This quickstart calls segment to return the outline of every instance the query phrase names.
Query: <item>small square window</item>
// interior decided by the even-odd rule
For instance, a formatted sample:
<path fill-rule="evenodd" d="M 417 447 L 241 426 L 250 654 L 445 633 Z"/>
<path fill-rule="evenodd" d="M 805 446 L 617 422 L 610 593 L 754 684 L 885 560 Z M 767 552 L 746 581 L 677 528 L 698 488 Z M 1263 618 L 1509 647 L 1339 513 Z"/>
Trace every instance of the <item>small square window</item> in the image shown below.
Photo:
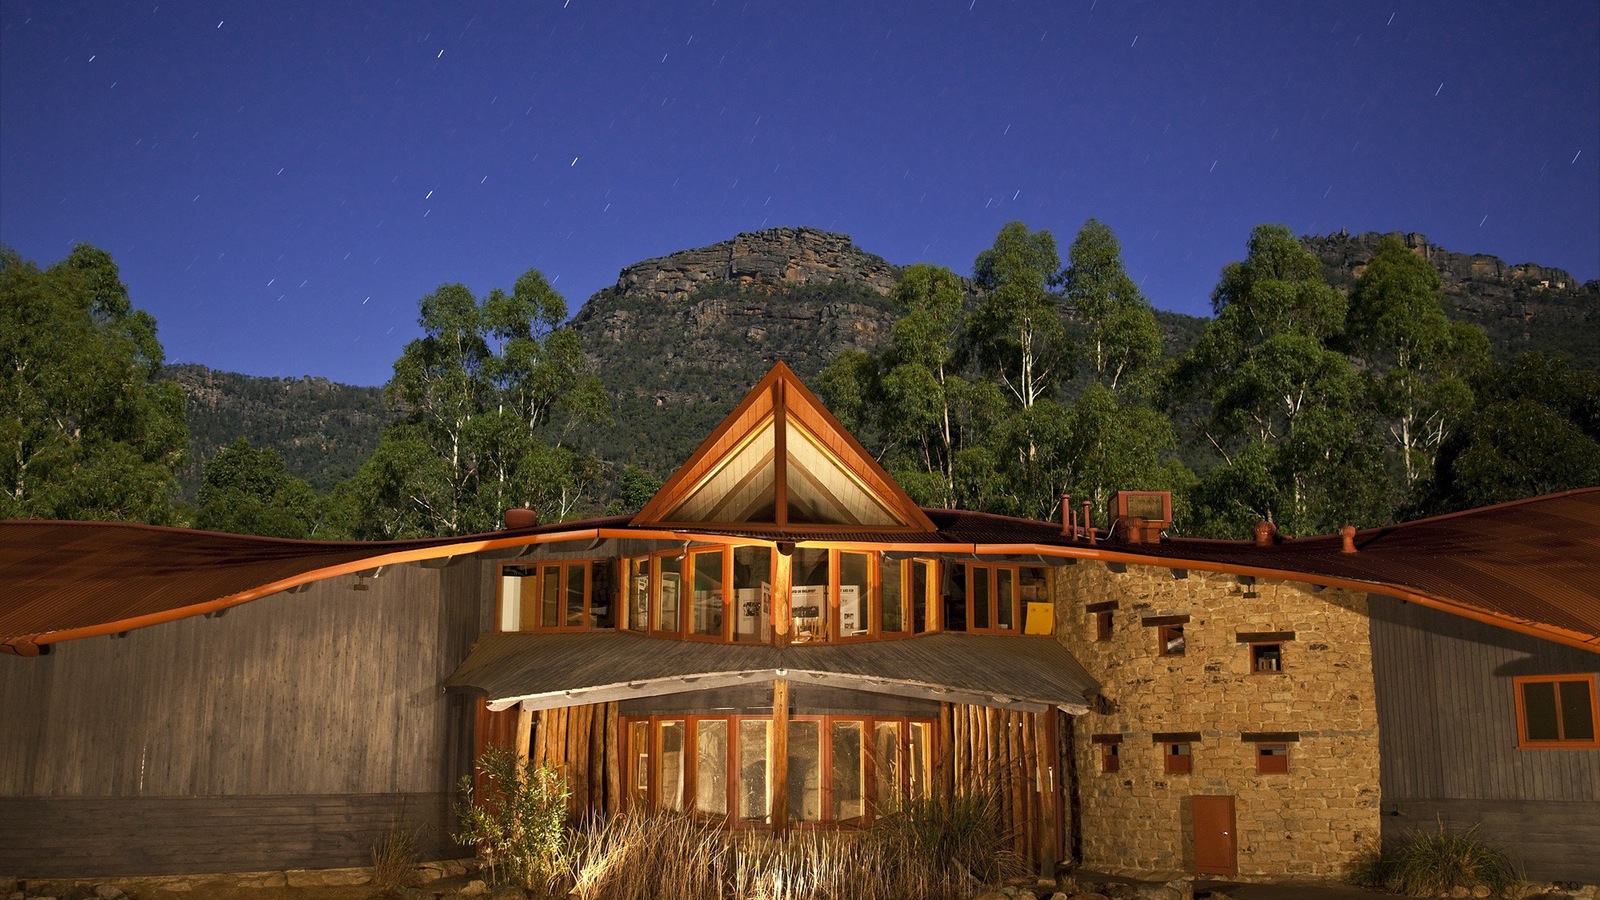
<path fill-rule="evenodd" d="M 1169 743 L 1164 745 L 1165 751 L 1164 771 L 1168 774 L 1188 774 L 1192 772 L 1192 761 L 1191 744 L 1187 742 Z"/>
<path fill-rule="evenodd" d="M 1166 656 L 1181 656 L 1185 654 L 1185 626 L 1180 624 L 1160 626 L 1158 633 L 1158 645 L 1159 655 Z"/>
<path fill-rule="evenodd" d="M 1518 720 L 1519 746 L 1525 748 L 1600 748 L 1600 739 L 1597 735 L 1597 721 L 1600 717 L 1596 696 L 1596 675 L 1519 676 L 1514 679 Z"/>
<path fill-rule="evenodd" d="M 1117 773 L 1120 769 L 1119 745 L 1114 743 L 1101 744 L 1101 772 L 1106 773 Z"/>
<path fill-rule="evenodd" d="M 1099 642 L 1108 641 L 1112 638 L 1113 614 L 1110 610 L 1095 613 L 1095 640 Z"/>
<path fill-rule="evenodd" d="M 1250 647 L 1251 671 L 1257 673 L 1271 673 L 1282 672 L 1283 666 L 1282 643 L 1252 643 Z"/>
<path fill-rule="evenodd" d="M 1288 772 L 1288 745 L 1284 743 L 1261 743 L 1256 745 L 1257 769 L 1257 774 L 1283 774 Z"/>

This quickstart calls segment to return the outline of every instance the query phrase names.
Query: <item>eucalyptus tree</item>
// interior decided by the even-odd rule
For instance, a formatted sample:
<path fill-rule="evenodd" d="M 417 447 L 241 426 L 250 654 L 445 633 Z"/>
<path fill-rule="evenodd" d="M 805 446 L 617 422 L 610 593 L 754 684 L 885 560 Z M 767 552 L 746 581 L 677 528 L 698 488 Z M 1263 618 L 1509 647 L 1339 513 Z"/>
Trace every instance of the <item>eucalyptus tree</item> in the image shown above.
<path fill-rule="evenodd" d="M 1140 390 L 1159 363 L 1162 350 L 1161 333 L 1151 305 L 1127 273 L 1121 257 L 1119 242 L 1110 228 L 1091 217 L 1080 230 L 1069 249 L 1068 263 L 1062 277 L 1066 307 L 1084 332 L 1081 355 L 1087 364 L 1089 377 L 1117 394 Z"/>
<path fill-rule="evenodd" d="M 596 461 L 561 444 L 564 432 L 575 422 L 604 420 L 610 405 L 570 332 L 561 326 L 566 316 L 566 303 L 535 270 L 518 278 L 510 295 L 496 288 L 481 303 L 465 285 L 447 283 L 421 300 L 419 322 L 425 334 L 405 346 L 386 391 L 402 414 L 344 493 L 359 507 L 356 530 L 364 536 L 389 537 L 486 531 L 496 527 L 505 507 L 526 506 L 556 520 L 571 515 L 598 473 Z"/>
<path fill-rule="evenodd" d="M 981 252 L 974 265 L 974 281 L 983 294 L 971 324 L 972 343 L 984 376 L 994 376 L 1021 409 L 1028 409 L 1042 398 L 1050 396 L 1067 373 L 1069 356 L 1059 294 L 1053 289 L 1061 264 L 1053 235 L 1047 231 L 1030 232 L 1024 223 L 1012 222 L 1002 227 L 992 247 Z"/>
<path fill-rule="evenodd" d="M 0 470 L 0 518 L 100 519 L 165 523 L 173 521 L 178 469 L 186 453 L 188 440 L 182 391 L 177 384 L 157 380 L 164 357 L 153 316 L 133 307 L 114 260 L 103 250 L 79 243 L 64 260 L 43 271 L 10 250 L 0 250 Z"/>
<path fill-rule="evenodd" d="M 1377 409 L 1396 448 L 1405 494 L 1414 494 L 1420 482 L 1432 473 L 1435 455 L 1474 404 L 1471 378 L 1489 362 L 1489 344 L 1481 328 L 1471 324 L 1450 322 L 1443 309 L 1441 280 L 1434 265 L 1411 251 L 1395 236 L 1384 237 L 1375 255 L 1358 279 L 1351 298 L 1346 330 L 1349 347 L 1370 378 Z"/>
<path fill-rule="evenodd" d="M 832 409 L 850 429 L 882 444 L 883 462 L 915 499 L 928 505 L 950 507 L 974 502 L 992 489 L 993 455 L 979 443 L 1005 403 L 998 391 L 969 377 L 963 358 L 969 320 L 965 286 L 955 273 L 943 267 L 920 264 L 906 267 L 891 296 L 901 317 L 892 325 L 890 345 L 877 357 L 857 350 L 844 352 L 822 374 L 818 386 Z"/>
<path fill-rule="evenodd" d="M 1202 435 L 1224 462 L 1206 477 L 1212 484 L 1201 512 L 1205 530 L 1240 535 L 1253 520 L 1270 519 L 1287 531 L 1329 530 L 1351 520 L 1366 522 L 1387 518 L 1381 460 L 1371 442 L 1364 384 L 1345 355 L 1330 346 L 1341 337 L 1348 302 L 1322 278 L 1319 263 L 1284 226 L 1263 225 L 1252 231 L 1246 260 L 1227 264 L 1212 298 L 1215 317 L 1174 373 L 1176 397 L 1199 395 L 1208 410 L 1201 424 Z"/>

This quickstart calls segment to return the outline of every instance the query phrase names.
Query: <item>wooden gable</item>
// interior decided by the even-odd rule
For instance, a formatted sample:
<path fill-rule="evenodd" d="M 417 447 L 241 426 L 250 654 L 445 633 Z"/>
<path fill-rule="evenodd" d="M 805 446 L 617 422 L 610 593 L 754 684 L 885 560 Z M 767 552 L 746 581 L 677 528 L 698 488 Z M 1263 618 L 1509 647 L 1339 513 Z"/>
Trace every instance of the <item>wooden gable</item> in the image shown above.
<path fill-rule="evenodd" d="M 780 362 L 758 383 L 632 520 L 632 525 L 753 526 L 793 530 L 841 530 L 930 532 L 936 530 L 924 513 L 786 366 Z"/>

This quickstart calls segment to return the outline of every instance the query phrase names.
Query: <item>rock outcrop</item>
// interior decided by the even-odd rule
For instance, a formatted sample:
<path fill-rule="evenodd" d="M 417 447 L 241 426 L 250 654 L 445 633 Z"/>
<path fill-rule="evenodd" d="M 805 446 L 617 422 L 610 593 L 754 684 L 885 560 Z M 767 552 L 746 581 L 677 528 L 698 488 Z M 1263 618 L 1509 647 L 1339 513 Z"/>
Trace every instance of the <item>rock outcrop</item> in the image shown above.
<path fill-rule="evenodd" d="M 1594 351 L 1572 343 L 1573 336 L 1592 335 L 1600 323 L 1600 282 L 1581 284 L 1565 270 L 1530 263 L 1510 264 L 1493 255 L 1455 253 L 1432 244 L 1421 233 L 1396 233 L 1411 251 L 1432 263 L 1440 274 L 1447 313 L 1454 319 L 1484 326 L 1498 355 L 1504 356 L 1532 349 L 1570 353 L 1580 360 L 1593 356 Z M 1343 231 L 1332 235 L 1302 237 L 1303 245 L 1321 260 L 1328 282 L 1348 293 L 1371 260 L 1384 235 L 1376 233 L 1351 234 Z"/>
<path fill-rule="evenodd" d="M 739 235 L 728 241 L 636 263 L 623 269 L 616 283 L 593 295 L 571 321 L 615 403 L 618 426 L 585 436 L 602 455 L 642 464 L 663 473 L 672 469 L 775 361 L 781 360 L 809 380 L 845 349 L 875 350 L 885 342 L 894 317 L 887 296 L 899 277 L 899 268 L 856 247 L 848 236 L 805 227 L 771 229 Z"/>

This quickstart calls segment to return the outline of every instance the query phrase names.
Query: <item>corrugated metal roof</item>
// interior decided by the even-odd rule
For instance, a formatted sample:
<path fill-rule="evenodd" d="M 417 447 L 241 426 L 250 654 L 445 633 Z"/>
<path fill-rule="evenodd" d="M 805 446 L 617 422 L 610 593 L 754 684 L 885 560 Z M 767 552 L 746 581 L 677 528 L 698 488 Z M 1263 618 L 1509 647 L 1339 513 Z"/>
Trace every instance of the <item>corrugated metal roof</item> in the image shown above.
<path fill-rule="evenodd" d="M 653 638 L 625 631 L 577 633 L 495 633 L 482 636 L 445 686 L 475 691 L 502 705 L 526 700 L 531 707 L 573 704 L 627 696 L 648 696 L 779 677 L 850 686 L 858 689 L 991 705 L 1082 708 L 1100 686 L 1065 648 L 1049 637 L 952 634 L 933 634 L 900 640 L 801 646 L 739 645 Z"/>
<path fill-rule="evenodd" d="M 1343 553 L 1337 535 L 1284 540 L 1263 548 L 1250 542 L 1172 539 L 1153 544 L 1071 540 L 1055 524 L 972 512 L 926 509 L 937 532 L 865 534 L 857 532 L 796 534 L 760 529 L 700 532 L 760 539 L 948 546 L 950 552 L 981 552 L 985 546 L 1107 560 L 1184 566 L 1366 586 L 1375 591 L 1436 601 L 1439 607 L 1580 646 L 1600 649 L 1600 488 L 1592 488 L 1358 532 L 1355 553 Z M 380 543 L 289 541 L 123 524 L 75 522 L 0 522 L 0 642 L 50 640 L 53 633 L 79 637 L 83 629 L 140 627 L 279 590 L 296 580 L 312 580 L 388 559 L 442 556 L 550 538 L 568 532 L 623 537 L 650 531 L 631 527 L 627 515 L 464 537 Z"/>
<path fill-rule="evenodd" d="M 129 622 L 131 628 L 187 608 L 229 599 L 316 572 L 411 551 L 440 551 L 455 545 L 548 533 L 573 527 L 572 523 L 500 532 L 491 535 L 387 542 L 329 542 L 286 540 L 123 523 L 60 521 L 0 521 L 0 643 L 113 623 Z M 619 520 L 612 518 L 589 524 L 612 524 Z"/>

